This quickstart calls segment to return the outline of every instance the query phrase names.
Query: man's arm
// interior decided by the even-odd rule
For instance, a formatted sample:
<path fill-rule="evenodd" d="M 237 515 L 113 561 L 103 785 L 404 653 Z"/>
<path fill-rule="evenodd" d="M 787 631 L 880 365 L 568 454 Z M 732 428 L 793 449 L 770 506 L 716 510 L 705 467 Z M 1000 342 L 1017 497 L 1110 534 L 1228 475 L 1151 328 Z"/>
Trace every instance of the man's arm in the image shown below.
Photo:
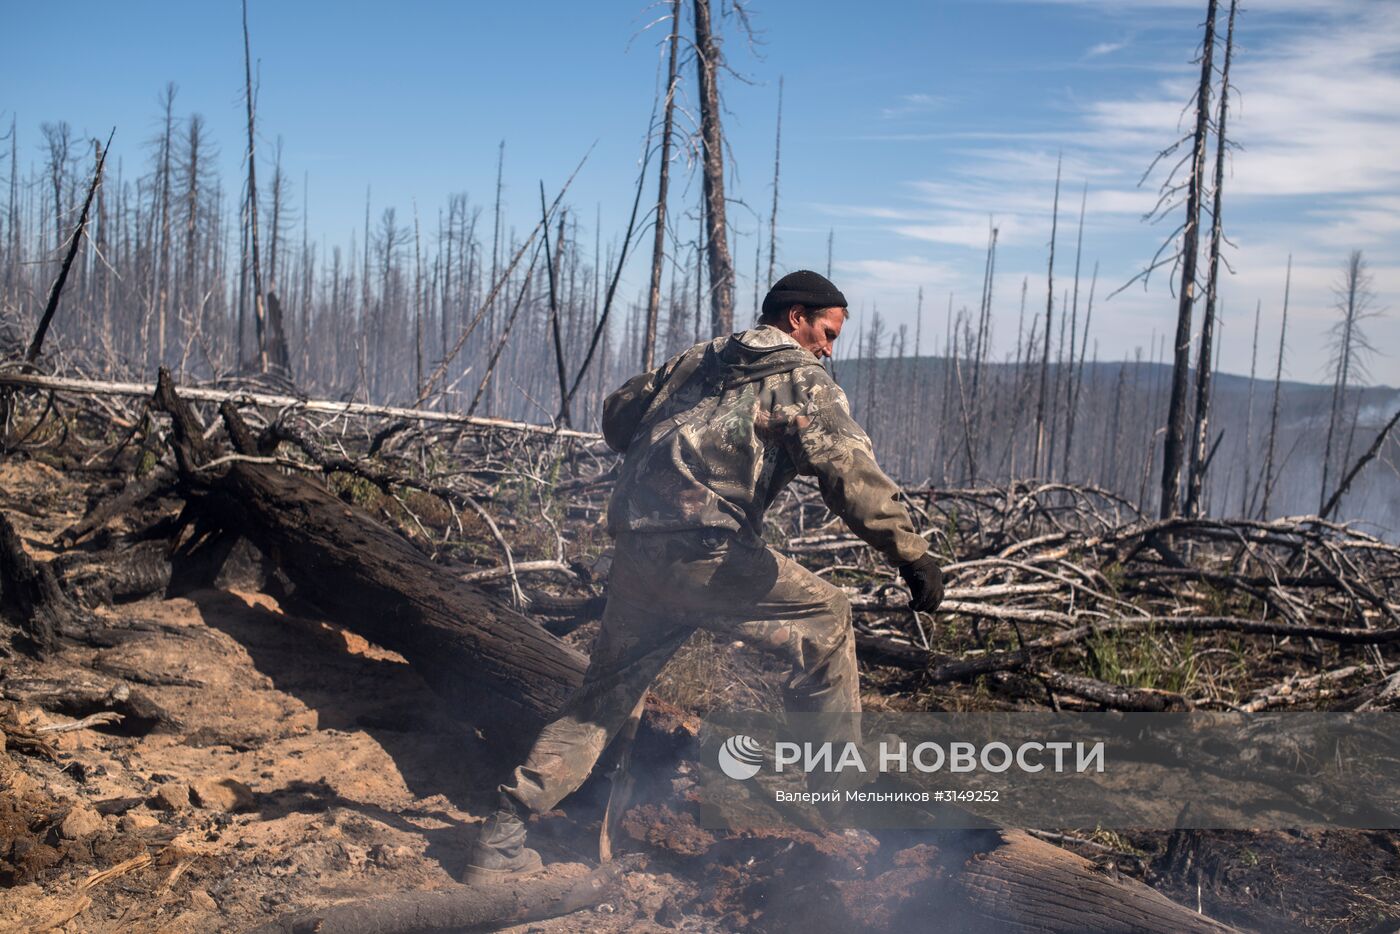
<path fill-rule="evenodd" d="M 910 564 L 928 553 L 928 544 L 915 530 L 906 508 L 898 501 L 899 489 L 877 464 L 869 437 L 853 419 L 844 393 L 820 367 L 802 367 L 792 373 L 797 399 L 796 407 L 780 406 L 772 414 L 782 422 L 785 445 L 799 472 L 816 478 L 825 504 L 848 524 L 854 533 L 896 566 Z"/>

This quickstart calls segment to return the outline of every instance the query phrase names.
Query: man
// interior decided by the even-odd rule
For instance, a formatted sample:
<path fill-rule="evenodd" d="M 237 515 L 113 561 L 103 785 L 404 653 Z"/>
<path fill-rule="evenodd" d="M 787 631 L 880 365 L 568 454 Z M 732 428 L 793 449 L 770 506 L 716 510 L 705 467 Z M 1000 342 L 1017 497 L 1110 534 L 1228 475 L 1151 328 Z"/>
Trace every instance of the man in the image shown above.
<path fill-rule="evenodd" d="M 806 270 L 783 277 L 767 294 L 757 328 L 696 345 L 655 370 L 635 377 L 605 401 L 603 421 L 604 440 L 625 456 L 608 513 L 609 532 L 617 538 L 605 612 L 582 685 L 540 735 L 510 784 L 501 787 L 500 809 L 484 826 L 463 881 L 473 882 L 539 870 L 539 855 L 524 846 L 524 813 L 549 809 L 582 784 L 610 741 L 639 710 L 647 688 L 671 656 L 698 627 L 736 637 L 783 656 L 792 666 L 784 691 L 788 711 L 859 713 L 859 687 L 849 602 L 842 591 L 766 545 L 762 537 L 762 514 L 796 474 L 815 476 L 824 501 L 855 533 L 899 568 L 911 591 L 913 609 L 929 612 L 939 604 L 943 590 L 941 570 L 898 499 L 898 488 L 877 466 L 869 439 L 852 418 L 844 395 L 819 362 L 828 357 L 848 315 L 846 299 L 827 278 Z"/>

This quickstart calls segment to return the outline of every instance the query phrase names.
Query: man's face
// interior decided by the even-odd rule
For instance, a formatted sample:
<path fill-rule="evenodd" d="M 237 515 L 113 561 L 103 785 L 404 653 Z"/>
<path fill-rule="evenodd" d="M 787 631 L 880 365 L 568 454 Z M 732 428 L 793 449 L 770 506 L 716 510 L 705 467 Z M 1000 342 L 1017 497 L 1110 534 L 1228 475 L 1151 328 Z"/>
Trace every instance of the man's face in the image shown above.
<path fill-rule="evenodd" d="M 837 306 L 824 309 L 813 320 L 808 321 L 801 306 L 796 306 L 788 311 L 788 333 L 805 349 L 812 353 L 819 359 L 832 356 L 833 346 L 839 335 L 845 320 L 845 310 Z"/>

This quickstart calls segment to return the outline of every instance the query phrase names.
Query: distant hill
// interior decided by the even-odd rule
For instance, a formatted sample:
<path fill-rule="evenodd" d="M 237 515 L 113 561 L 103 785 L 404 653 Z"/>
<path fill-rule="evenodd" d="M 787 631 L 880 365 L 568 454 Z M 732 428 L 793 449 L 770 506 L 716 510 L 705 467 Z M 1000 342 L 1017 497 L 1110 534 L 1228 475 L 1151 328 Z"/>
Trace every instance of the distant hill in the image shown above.
<path fill-rule="evenodd" d="M 1040 394 L 1038 366 L 1020 367 L 1013 363 L 988 363 L 978 376 L 965 360 L 955 369 L 946 357 L 841 359 L 834 369 L 856 415 L 870 433 L 885 469 L 907 482 L 961 483 L 969 480 L 964 399 L 970 428 L 976 428 L 973 385 L 976 380 L 983 413 L 974 452 L 979 481 L 1026 475 L 1035 449 L 1035 415 Z M 1071 457 L 1066 471 L 1068 367 L 1049 367 L 1046 382 L 1056 402 L 1047 416 L 1043 452 L 1054 450 L 1052 478 L 1099 484 L 1137 501 L 1144 497 L 1155 504 L 1159 480 L 1162 435 L 1169 399 L 1171 367 L 1157 362 L 1100 362 L 1084 364 L 1075 412 Z M 1218 373 L 1213 380 L 1209 427 L 1210 444 L 1219 443 L 1210 465 L 1204 499 L 1210 513 L 1238 515 L 1261 506 L 1274 386 L 1272 379 Z M 1269 498 L 1270 515 L 1317 513 L 1333 386 L 1289 380 L 1280 382 L 1273 490 Z M 1359 522 L 1390 539 L 1400 538 L 1400 434 L 1394 433 L 1341 502 L 1333 518 Z M 1375 386 L 1349 390 L 1335 437 L 1327 482 L 1330 494 L 1342 474 L 1371 444 L 1381 427 L 1400 407 L 1400 388 Z"/>

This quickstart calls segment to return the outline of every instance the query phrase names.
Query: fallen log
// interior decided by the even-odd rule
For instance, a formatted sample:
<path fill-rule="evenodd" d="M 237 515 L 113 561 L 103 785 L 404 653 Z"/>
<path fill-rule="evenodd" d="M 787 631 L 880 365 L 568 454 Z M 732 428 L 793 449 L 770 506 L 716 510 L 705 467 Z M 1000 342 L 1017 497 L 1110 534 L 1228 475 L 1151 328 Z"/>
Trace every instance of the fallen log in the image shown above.
<path fill-rule="evenodd" d="M 1064 672 L 1048 667 L 1031 668 L 1030 674 L 1043 683 L 1048 690 L 1070 695 L 1099 704 L 1110 710 L 1148 712 L 1181 712 L 1191 709 L 1191 703 L 1179 693 L 1159 689 L 1141 688 L 1112 684 L 1096 679 Z"/>
<path fill-rule="evenodd" d="M 127 735 L 141 735 L 158 730 L 171 731 L 181 726 L 177 719 L 143 692 L 121 680 L 105 677 L 99 673 L 84 671 L 56 678 L 20 676 L 9 670 L 0 670 L 0 699 L 34 706 L 82 720 L 96 714 L 111 713 L 120 714 L 122 724 L 119 731 Z"/>
<path fill-rule="evenodd" d="M 1219 934 L 1235 930 L 1178 904 L 1144 884 L 1099 870 L 1092 862 L 1020 831 L 1004 831 L 1002 845 L 968 859 L 952 886 L 964 896 L 978 919 L 978 929 L 1012 932 L 1074 931 L 1107 934 L 1129 931 L 1186 934 Z"/>
<path fill-rule="evenodd" d="M 601 441 L 601 434 L 489 417 L 463 415 L 439 411 L 329 400 L 310 399 L 297 396 L 195 387 L 183 387 L 179 391 L 183 397 L 197 401 L 218 402 L 230 400 L 273 408 L 286 408 L 339 416 L 368 416 L 450 424 L 585 442 Z M 158 384 L 76 379 L 15 372 L 0 373 L 0 386 L 112 396 L 148 397 L 157 391 Z"/>
<path fill-rule="evenodd" d="M 527 740 L 554 714 L 581 678 L 586 659 L 535 623 L 433 563 L 401 535 L 304 477 L 283 475 L 274 466 L 231 460 L 209 470 L 217 453 L 205 442 L 187 403 L 177 395 L 168 372 L 161 371 L 154 407 L 171 415 L 173 445 L 182 485 L 205 528 L 245 536 L 268 555 L 289 581 L 295 599 L 313 606 L 330 621 L 405 657 L 457 716 L 476 725 L 499 748 L 512 748 Z M 246 427 L 225 412 L 230 434 L 240 446 L 253 443 Z"/>
<path fill-rule="evenodd" d="M 626 863 L 617 862 L 590 873 L 565 873 L 557 866 L 541 877 L 487 886 L 454 886 L 444 889 L 357 900 L 288 915 L 251 930 L 250 934 L 299 934 L 313 931 L 317 934 L 403 934 L 432 931 L 474 931 L 559 917 L 599 904 L 616 888 Z"/>

